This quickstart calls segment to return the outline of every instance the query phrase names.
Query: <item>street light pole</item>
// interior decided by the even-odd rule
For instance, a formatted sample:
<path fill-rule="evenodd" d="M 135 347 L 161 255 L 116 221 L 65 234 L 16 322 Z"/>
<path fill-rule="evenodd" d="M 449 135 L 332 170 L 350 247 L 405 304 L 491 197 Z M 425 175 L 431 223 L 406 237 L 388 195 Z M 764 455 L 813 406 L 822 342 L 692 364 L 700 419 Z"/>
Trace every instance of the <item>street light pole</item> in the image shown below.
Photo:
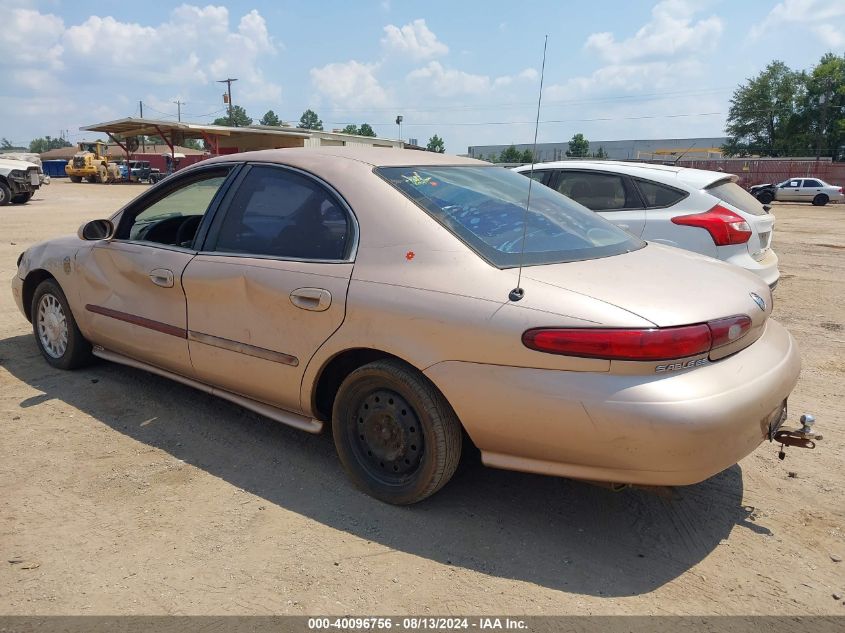
<path fill-rule="evenodd" d="M 218 83 L 227 83 L 228 107 L 229 125 L 234 127 L 233 114 L 233 109 L 231 87 L 231 83 L 238 80 L 235 78 L 228 78 L 224 80 L 217 80 Z"/>

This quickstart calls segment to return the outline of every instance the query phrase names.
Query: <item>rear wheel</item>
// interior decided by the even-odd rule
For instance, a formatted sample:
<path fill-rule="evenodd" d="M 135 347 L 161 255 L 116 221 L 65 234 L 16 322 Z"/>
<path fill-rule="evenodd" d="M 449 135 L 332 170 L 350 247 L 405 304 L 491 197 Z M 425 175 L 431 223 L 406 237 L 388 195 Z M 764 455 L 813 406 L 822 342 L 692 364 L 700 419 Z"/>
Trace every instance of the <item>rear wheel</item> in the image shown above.
<path fill-rule="evenodd" d="M 813 198 L 812 204 L 816 206 L 825 206 L 829 201 L 829 197 L 824 194 L 818 194 Z"/>
<path fill-rule="evenodd" d="M 33 192 L 26 192 L 18 194 L 12 197 L 11 201 L 15 204 L 24 204 L 28 202 L 33 196 Z"/>
<path fill-rule="evenodd" d="M 774 200 L 774 195 L 769 191 L 764 191 L 757 195 L 757 200 L 763 204 L 769 204 Z"/>
<path fill-rule="evenodd" d="M 82 177 L 78 176 L 69 176 L 70 181 L 74 183 L 81 183 L 82 181 Z"/>
<path fill-rule="evenodd" d="M 54 279 L 46 279 L 39 284 L 35 291 L 31 305 L 32 325 L 37 344 L 45 360 L 54 367 L 67 370 L 83 366 L 92 360 L 91 345 L 83 337 L 75 321 L 63 291 Z"/>
<path fill-rule="evenodd" d="M 352 372 L 343 382 L 335 399 L 332 418 L 334 441 L 340 460 L 354 483 L 365 492 L 385 502 L 402 505 L 415 503 L 431 495 L 447 483 L 454 473 L 460 460 L 462 441 L 461 425 L 451 407 L 434 385 L 415 369 L 399 361 L 385 360 L 368 364 Z"/>
<path fill-rule="evenodd" d="M 0 181 L 0 206 L 7 205 L 12 201 L 12 194 L 10 189 L 4 182 Z"/>

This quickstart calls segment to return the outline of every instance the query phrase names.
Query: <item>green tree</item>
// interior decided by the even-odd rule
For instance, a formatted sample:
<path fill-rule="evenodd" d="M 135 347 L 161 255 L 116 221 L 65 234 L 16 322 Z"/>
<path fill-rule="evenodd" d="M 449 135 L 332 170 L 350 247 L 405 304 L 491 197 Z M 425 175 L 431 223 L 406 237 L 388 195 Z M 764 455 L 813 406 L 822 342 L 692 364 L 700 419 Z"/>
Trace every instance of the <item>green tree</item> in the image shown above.
<path fill-rule="evenodd" d="M 829 53 L 822 57 L 819 64 L 807 75 L 802 122 L 797 125 L 807 131 L 806 143 L 815 156 L 829 156 L 841 160 L 842 146 L 845 141 L 845 58 Z M 799 138 L 793 142 L 800 142 Z"/>
<path fill-rule="evenodd" d="M 376 134 L 372 127 L 367 123 L 362 123 L 358 130 L 358 134 L 362 136 L 375 137 Z"/>
<path fill-rule="evenodd" d="M 533 152 L 528 149 L 522 151 L 521 162 L 526 163 L 533 163 L 534 159 Z"/>
<path fill-rule="evenodd" d="M 235 127 L 246 127 L 253 124 L 253 119 L 248 116 L 244 108 L 235 104 L 231 109 L 232 123 Z M 230 126 L 230 119 L 228 115 L 216 118 L 213 122 L 213 125 Z"/>
<path fill-rule="evenodd" d="M 598 159 L 605 159 L 607 158 L 607 154 L 604 149 L 601 145 L 598 150 L 593 156 Z"/>
<path fill-rule="evenodd" d="M 342 129 L 342 133 L 354 135 L 358 135 L 359 133 L 358 127 L 354 124 L 348 124 Z"/>
<path fill-rule="evenodd" d="M 14 149 L 14 146 L 7 138 L 3 137 L 0 141 L 0 150 L 9 150 Z"/>
<path fill-rule="evenodd" d="M 189 138 L 184 140 L 182 144 L 183 147 L 196 150 L 203 150 L 204 148 L 202 144 L 200 143 L 198 139 L 193 138 Z"/>
<path fill-rule="evenodd" d="M 584 157 L 588 156 L 589 150 L 589 142 L 582 133 L 576 133 L 568 143 L 570 149 L 566 151 L 566 157 Z"/>
<path fill-rule="evenodd" d="M 750 79 L 734 91 L 727 119 L 726 131 L 729 137 L 723 149 L 726 155 L 739 155 L 758 154 L 764 156 L 787 156 L 807 141 L 797 137 L 806 134 L 806 128 L 802 129 L 796 107 L 805 100 L 806 78 L 804 74 L 792 70 L 781 61 L 773 61 L 756 77 Z"/>
<path fill-rule="evenodd" d="M 303 113 L 297 126 L 298 128 L 316 130 L 323 130 L 323 125 L 317 114 L 309 108 Z"/>
<path fill-rule="evenodd" d="M 427 151 L 439 153 L 445 153 L 445 144 L 443 139 L 436 134 L 434 134 L 428 141 L 426 148 Z"/>
<path fill-rule="evenodd" d="M 37 138 L 32 140 L 29 145 L 29 151 L 33 153 L 42 153 L 52 149 L 56 149 L 66 147 L 72 147 L 71 143 L 62 138 L 54 138 L 48 135 L 42 138 Z"/>
<path fill-rule="evenodd" d="M 281 126 L 282 122 L 273 110 L 268 110 L 259 121 L 259 125 L 270 126 Z"/>
<path fill-rule="evenodd" d="M 510 163 L 518 163 L 522 162 L 522 158 L 523 154 L 513 144 L 501 152 L 497 161 L 495 162 Z"/>

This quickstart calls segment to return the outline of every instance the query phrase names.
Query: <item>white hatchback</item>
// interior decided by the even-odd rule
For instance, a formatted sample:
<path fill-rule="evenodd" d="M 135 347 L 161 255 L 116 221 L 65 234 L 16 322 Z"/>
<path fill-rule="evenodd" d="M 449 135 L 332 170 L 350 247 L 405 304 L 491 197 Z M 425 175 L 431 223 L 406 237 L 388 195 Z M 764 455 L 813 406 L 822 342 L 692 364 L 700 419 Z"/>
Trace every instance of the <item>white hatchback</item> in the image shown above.
<path fill-rule="evenodd" d="M 696 252 L 740 266 L 758 275 L 774 290 L 779 278 L 778 259 L 771 247 L 775 218 L 756 198 L 736 184 L 738 177 L 726 173 L 670 166 L 611 161 L 582 161 L 571 160 L 535 164 L 533 176 L 536 180 L 568 196 L 622 228 L 647 241 L 660 243 Z M 527 175 L 531 172 L 531 165 L 524 165 L 514 170 Z"/>

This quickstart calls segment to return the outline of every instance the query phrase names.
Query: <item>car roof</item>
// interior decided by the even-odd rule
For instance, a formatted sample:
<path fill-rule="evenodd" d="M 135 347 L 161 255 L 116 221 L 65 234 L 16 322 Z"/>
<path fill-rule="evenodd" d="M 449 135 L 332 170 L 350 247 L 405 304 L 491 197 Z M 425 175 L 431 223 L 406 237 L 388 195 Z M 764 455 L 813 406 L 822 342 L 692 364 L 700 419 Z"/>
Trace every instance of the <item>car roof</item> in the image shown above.
<path fill-rule="evenodd" d="M 599 160 L 567 160 L 542 163 L 536 163 L 533 169 L 587 169 L 597 171 L 605 171 L 635 176 L 671 184 L 676 181 L 692 187 L 702 189 L 721 181 L 737 182 L 738 177 L 730 173 L 673 166 L 634 162 Z M 531 170 L 529 164 L 516 168 L 516 171 L 523 172 Z"/>
<path fill-rule="evenodd" d="M 300 162 L 312 162 L 314 157 L 323 156 L 330 160 L 351 160 L 379 167 L 428 165 L 469 165 L 492 166 L 489 162 L 426 151 L 371 147 L 316 147 L 314 148 L 293 148 L 253 151 L 216 157 L 204 163 L 240 161 L 273 162 L 297 167 Z"/>

